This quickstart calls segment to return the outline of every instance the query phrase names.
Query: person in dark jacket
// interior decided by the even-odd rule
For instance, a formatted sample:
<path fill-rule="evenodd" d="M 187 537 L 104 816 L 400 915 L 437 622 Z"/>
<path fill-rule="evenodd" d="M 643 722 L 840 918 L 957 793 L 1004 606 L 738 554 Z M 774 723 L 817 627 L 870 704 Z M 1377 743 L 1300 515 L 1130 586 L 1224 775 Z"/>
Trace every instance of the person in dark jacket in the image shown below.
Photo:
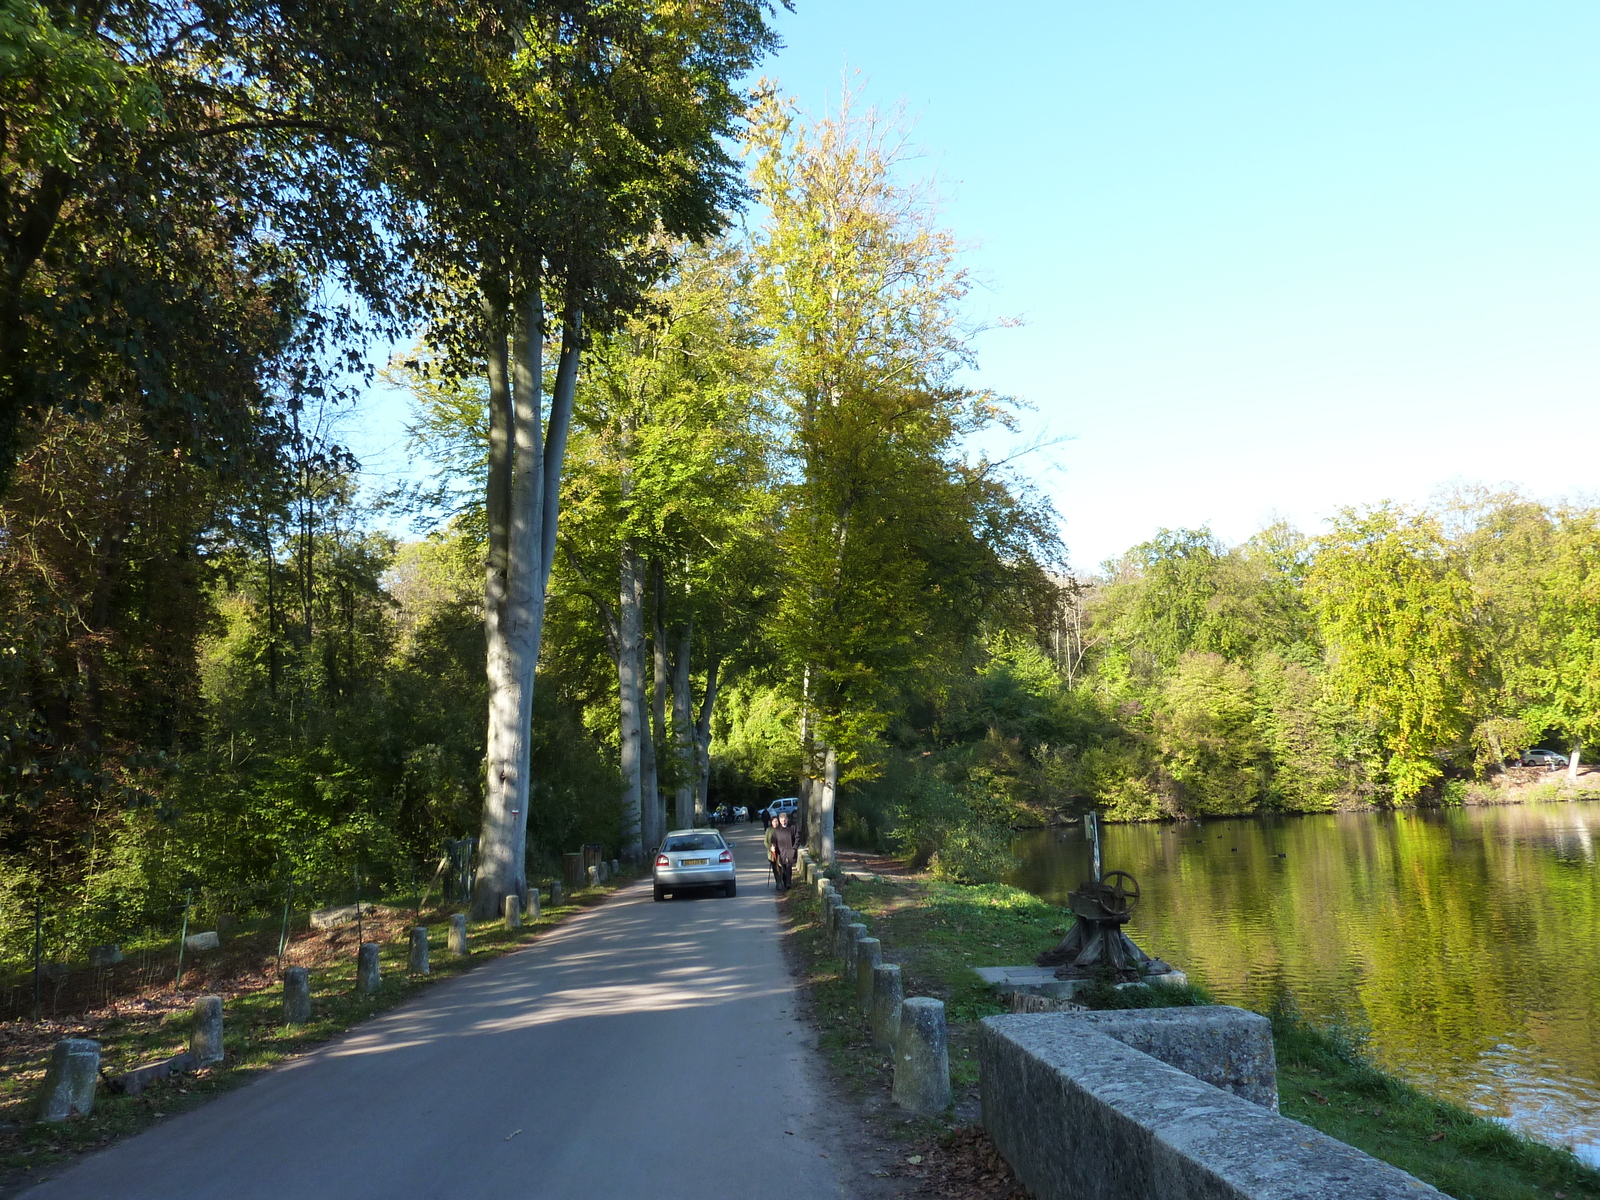
<path fill-rule="evenodd" d="M 778 881 L 781 890 L 788 890 L 791 885 L 793 869 L 797 858 L 798 846 L 797 830 L 789 824 L 789 813 L 780 811 L 777 818 L 777 823 L 770 831 L 769 851 L 777 866 Z"/>

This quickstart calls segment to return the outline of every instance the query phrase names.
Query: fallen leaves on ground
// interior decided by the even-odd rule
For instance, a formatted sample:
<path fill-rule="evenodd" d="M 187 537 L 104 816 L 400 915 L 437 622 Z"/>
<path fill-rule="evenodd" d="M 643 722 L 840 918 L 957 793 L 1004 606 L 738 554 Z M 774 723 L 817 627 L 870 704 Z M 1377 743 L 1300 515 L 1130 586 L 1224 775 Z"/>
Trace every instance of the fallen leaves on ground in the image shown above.
<path fill-rule="evenodd" d="M 1019 1183 L 980 1125 L 970 1125 L 919 1143 L 895 1174 L 918 1181 L 921 1186 L 905 1194 L 940 1198 L 944 1200 L 1032 1200 L 1030 1194 Z"/>

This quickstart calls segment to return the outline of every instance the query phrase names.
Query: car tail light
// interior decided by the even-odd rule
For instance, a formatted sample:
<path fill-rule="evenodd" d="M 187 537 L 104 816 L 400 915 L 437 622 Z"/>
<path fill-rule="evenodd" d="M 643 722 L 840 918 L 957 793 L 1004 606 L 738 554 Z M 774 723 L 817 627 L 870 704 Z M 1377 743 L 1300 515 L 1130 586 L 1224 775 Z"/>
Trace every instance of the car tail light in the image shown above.
<path fill-rule="evenodd" d="M 732 858 L 731 851 L 725 850 L 721 852 L 719 859 L 719 863 L 732 863 Z"/>
<path fill-rule="evenodd" d="M 670 866 L 670 862 L 666 854 L 658 854 L 655 861 L 655 865 L 662 867 Z"/>

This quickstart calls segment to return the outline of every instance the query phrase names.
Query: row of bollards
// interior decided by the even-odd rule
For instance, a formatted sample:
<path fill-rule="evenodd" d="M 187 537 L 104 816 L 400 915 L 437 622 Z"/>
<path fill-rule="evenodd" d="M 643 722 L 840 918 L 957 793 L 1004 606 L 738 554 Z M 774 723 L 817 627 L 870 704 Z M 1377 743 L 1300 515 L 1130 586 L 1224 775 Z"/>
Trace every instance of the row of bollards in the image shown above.
<path fill-rule="evenodd" d="M 883 962 L 881 942 L 871 936 L 864 920 L 846 905 L 830 880 L 823 876 L 807 855 L 801 861 L 802 878 L 817 891 L 821 904 L 823 934 L 844 966 L 844 978 L 854 984 L 857 1009 L 870 1018 L 873 1047 L 894 1057 L 892 1096 L 896 1104 L 924 1116 L 941 1112 L 951 1104 L 946 1020 L 943 1002 L 931 997 L 904 997 L 900 965 Z"/>
<path fill-rule="evenodd" d="M 99 1073 L 101 1044 L 93 1039 L 69 1038 L 56 1042 L 34 1109 L 38 1120 L 52 1123 L 92 1112 Z M 213 1064 L 223 1060 L 223 1004 L 219 996 L 206 996 L 196 1000 L 189 1052 L 157 1066 L 130 1073 L 141 1077 L 134 1086 L 144 1087 L 146 1074 L 156 1078 Z M 311 1018 L 310 974 L 306 967 L 292 966 L 283 970 L 283 1020 L 286 1025 L 305 1025 Z M 380 944 L 366 941 L 358 945 L 356 991 L 364 996 L 376 993 L 381 983 Z M 525 910 L 530 920 L 538 920 L 541 910 L 539 889 L 530 887 L 525 901 L 518 895 L 506 895 L 502 908 L 507 930 L 521 930 Z M 410 930 L 407 966 L 410 974 L 429 975 L 429 928 L 419 925 Z M 466 956 L 469 952 L 466 915 L 454 914 L 450 919 L 447 945 L 452 956 Z M 561 903 L 559 883 L 552 893 L 552 903 Z"/>

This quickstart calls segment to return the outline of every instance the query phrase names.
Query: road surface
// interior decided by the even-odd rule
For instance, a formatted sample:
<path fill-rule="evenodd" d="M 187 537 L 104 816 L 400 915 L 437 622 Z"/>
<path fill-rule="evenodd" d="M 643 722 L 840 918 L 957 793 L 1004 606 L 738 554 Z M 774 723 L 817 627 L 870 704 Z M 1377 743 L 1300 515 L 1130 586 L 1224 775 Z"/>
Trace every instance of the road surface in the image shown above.
<path fill-rule="evenodd" d="M 648 881 L 625 888 L 599 907 L 578 914 L 531 946 L 447 982 L 260 1080 L 88 1158 L 24 1194 L 31 1200 L 320 1200 L 420 1200 L 495 1197 L 560 1200 L 806 1200 L 852 1195 L 844 1147 L 835 1141 L 807 1027 L 796 1020 L 796 993 L 783 958 L 758 827 L 731 830 L 739 869 L 739 896 L 654 902 Z"/>

